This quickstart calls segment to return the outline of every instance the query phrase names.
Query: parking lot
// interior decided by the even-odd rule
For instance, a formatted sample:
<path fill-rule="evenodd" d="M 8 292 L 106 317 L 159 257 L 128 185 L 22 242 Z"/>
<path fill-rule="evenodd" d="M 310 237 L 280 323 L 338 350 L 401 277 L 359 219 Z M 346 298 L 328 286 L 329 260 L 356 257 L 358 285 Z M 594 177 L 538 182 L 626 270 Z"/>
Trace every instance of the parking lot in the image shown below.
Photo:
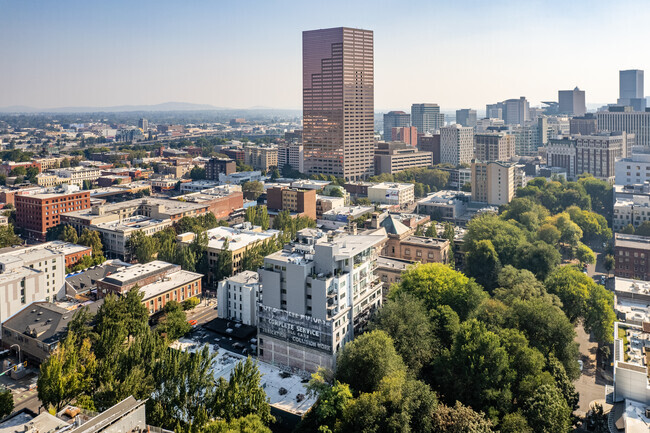
<path fill-rule="evenodd" d="M 244 355 L 250 355 L 255 357 L 257 353 L 256 340 L 254 334 L 252 337 L 243 339 L 235 337 L 237 334 L 230 335 L 226 332 L 222 333 L 218 333 L 209 329 L 205 326 L 196 326 L 187 337 L 190 338 L 200 346 L 206 344 L 215 345 L 229 351 Z M 226 329 L 236 329 L 233 321 L 232 327 L 226 327 Z"/>

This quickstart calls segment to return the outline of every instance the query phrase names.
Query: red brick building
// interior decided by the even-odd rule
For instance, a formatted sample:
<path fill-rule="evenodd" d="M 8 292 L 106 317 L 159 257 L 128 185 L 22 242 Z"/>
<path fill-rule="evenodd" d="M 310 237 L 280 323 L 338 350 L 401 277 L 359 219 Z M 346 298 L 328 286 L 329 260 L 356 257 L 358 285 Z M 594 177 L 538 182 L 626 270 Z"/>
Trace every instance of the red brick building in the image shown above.
<path fill-rule="evenodd" d="M 18 167 L 23 167 L 26 169 L 32 167 L 37 168 L 39 173 L 41 172 L 41 166 L 40 162 L 34 161 L 27 162 L 6 162 L 0 166 L 0 174 L 5 174 L 3 175 L 8 176 L 12 170 Z"/>
<path fill-rule="evenodd" d="M 417 127 L 393 127 L 392 130 L 392 134 L 391 141 L 400 141 L 415 147 L 418 143 Z"/>
<path fill-rule="evenodd" d="M 641 236 L 616 233 L 615 238 L 614 254 L 615 260 L 615 268 L 614 273 L 616 277 L 639 279 L 646 281 L 650 281 L 650 237 Z"/>
<path fill-rule="evenodd" d="M 16 225 L 24 230 L 27 236 L 45 242 L 47 230 L 60 224 L 60 215 L 66 212 L 81 210 L 90 208 L 90 191 L 80 191 L 70 193 L 51 193 L 33 194 L 23 193 L 15 196 L 16 216 Z"/>
<path fill-rule="evenodd" d="M 245 158 L 245 154 L 243 150 L 241 149 L 225 149 L 220 152 L 237 162 L 239 162 L 243 163 Z"/>

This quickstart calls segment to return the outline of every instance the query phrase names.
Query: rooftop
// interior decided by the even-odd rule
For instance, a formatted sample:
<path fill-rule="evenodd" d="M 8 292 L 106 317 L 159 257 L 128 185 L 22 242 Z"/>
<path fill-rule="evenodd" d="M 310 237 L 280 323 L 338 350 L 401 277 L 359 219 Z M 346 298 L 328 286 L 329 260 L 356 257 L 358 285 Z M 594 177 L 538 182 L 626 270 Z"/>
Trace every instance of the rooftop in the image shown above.
<path fill-rule="evenodd" d="M 35 417 L 24 412 L 17 415 L 9 419 L 4 422 L 0 423 L 0 433 L 47 433 L 55 431 L 68 426 L 67 423 L 46 411 L 44 411 Z"/>
<path fill-rule="evenodd" d="M 371 189 L 393 189 L 404 190 L 413 189 L 415 184 L 407 183 L 384 182 L 378 184 L 376 184 L 368 188 Z"/>
<path fill-rule="evenodd" d="M 441 247 L 448 243 L 448 240 L 446 239 L 431 238 L 422 236 L 409 236 L 401 242 L 407 242 L 411 244 L 416 244 L 420 246 L 435 247 Z"/>
<path fill-rule="evenodd" d="M 414 262 L 407 260 L 393 258 L 381 256 L 379 256 L 377 260 L 377 268 L 391 269 L 400 271 L 404 271 L 409 266 L 413 264 Z"/>
<path fill-rule="evenodd" d="M 426 197 L 419 200 L 417 203 L 445 203 L 452 204 L 452 202 L 458 200 L 467 201 L 471 201 L 471 192 L 467 192 L 450 190 L 442 190 L 430 194 Z"/>
<path fill-rule="evenodd" d="M 246 270 L 239 273 L 227 279 L 230 281 L 245 284 L 255 283 L 259 282 L 259 276 L 257 272 L 251 271 Z"/>
<path fill-rule="evenodd" d="M 140 215 L 136 215 L 136 216 L 125 218 L 121 220 L 95 224 L 94 227 L 101 229 L 125 232 L 135 230 L 139 230 L 157 226 L 164 223 L 171 225 L 172 223 L 170 219 L 165 219 L 165 220 L 147 217 Z"/>
<path fill-rule="evenodd" d="M 242 230 L 230 227 L 217 227 L 207 231 L 208 241 L 208 248 L 213 249 L 222 250 L 226 238 L 228 241 L 228 246 L 230 251 L 235 251 L 245 247 L 250 244 L 266 240 L 271 238 L 279 234 L 279 230 L 270 229 L 264 232 L 258 232 L 251 230 Z"/>
<path fill-rule="evenodd" d="M 316 399 L 307 395 L 306 384 L 301 376 L 285 373 L 277 367 L 257 360 L 257 365 L 261 375 L 261 385 L 266 394 L 271 406 L 286 412 L 302 416 L 316 403 Z M 213 345 L 208 345 L 210 352 L 216 355 L 215 361 L 212 368 L 215 378 L 222 378 L 228 379 L 237 363 L 247 359 L 243 356 L 218 347 L 216 351 Z M 173 344 L 172 347 L 181 350 L 195 351 L 200 349 L 194 340 L 183 338 Z M 282 388 L 288 392 L 279 393 Z"/>
<path fill-rule="evenodd" d="M 641 236 L 628 234 L 616 233 L 615 236 L 615 246 L 618 247 L 628 248 L 643 249 L 650 249 L 650 237 Z"/>
<path fill-rule="evenodd" d="M 203 277 L 203 275 L 201 274 L 184 270 L 177 270 L 179 271 L 169 273 L 157 281 L 140 287 L 140 292 L 143 293 L 143 301 L 150 299 L 178 287 L 192 282 Z"/>
<path fill-rule="evenodd" d="M 120 286 L 124 286 L 138 281 L 148 276 L 169 271 L 175 268 L 179 268 L 181 266 L 159 260 L 155 260 L 144 264 L 138 264 L 123 268 L 103 279 L 104 282 Z"/>
<path fill-rule="evenodd" d="M 34 302 L 4 322 L 3 327 L 11 329 L 17 332 L 26 334 L 44 343 L 49 344 L 55 343 L 60 340 L 67 328 L 69 322 L 72 318 L 74 313 L 48 302 Z"/>

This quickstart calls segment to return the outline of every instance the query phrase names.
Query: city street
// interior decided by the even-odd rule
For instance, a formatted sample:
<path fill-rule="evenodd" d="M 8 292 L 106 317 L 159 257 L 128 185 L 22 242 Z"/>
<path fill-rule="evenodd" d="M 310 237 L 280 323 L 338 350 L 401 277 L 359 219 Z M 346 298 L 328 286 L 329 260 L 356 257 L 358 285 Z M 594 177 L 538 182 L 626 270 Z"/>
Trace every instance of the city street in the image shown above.
<path fill-rule="evenodd" d="M 583 363 L 583 368 L 581 376 L 574 384 L 579 394 L 579 408 L 575 411 L 578 416 L 585 416 L 590 407 L 590 403 L 596 400 L 605 400 L 605 385 L 609 384 L 601 375 L 597 368 L 597 362 L 596 360 L 598 347 L 598 343 L 592 340 L 589 335 L 584 330 L 582 324 L 578 324 L 575 328 L 577 335 L 576 341 L 580 344 L 580 358 Z"/>
<path fill-rule="evenodd" d="M 9 374 L 0 376 L 0 385 L 11 390 L 14 401 L 14 412 L 16 412 L 26 408 L 38 414 L 41 405 L 37 395 L 37 390 L 35 386 L 30 387 L 36 380 L 38 371 L 35 369 L 30 369 L 30 372 L 24 378 L 17 380 L 12 379 Z"/>

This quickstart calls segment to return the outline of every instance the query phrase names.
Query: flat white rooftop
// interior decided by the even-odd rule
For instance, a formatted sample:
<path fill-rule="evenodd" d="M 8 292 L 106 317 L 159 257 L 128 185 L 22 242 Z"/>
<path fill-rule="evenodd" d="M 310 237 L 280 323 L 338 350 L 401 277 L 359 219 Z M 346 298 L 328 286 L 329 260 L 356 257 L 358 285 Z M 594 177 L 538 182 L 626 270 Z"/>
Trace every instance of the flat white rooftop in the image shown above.
<path fill-rule="evenodd" d="M 302 416 L 316 403 L 316 399 L 307 395 L 306 383 L 302 383 L 303 378 L 292 373 L 289 377 L 283 378 L 283 370 L 270 364 L 256 361 L 261 375 L 261 383 L 270 401 L 271 406 L 284 411 Z M 244 356 L 228 351 L 222 348 L 215 350 L 213 345 L 209 345 L 210 353 L 217 355 L 212 368 L 215 378 L 223 378 L 228 380 L 232 371 L 237 363 L 246 360 Z M 171 345 L 174 349 L 194 351 L 201 349 L 196 342 L 190 339 L 183 338 Z M 284 395 L 279 394 L 282 387 L 287 391 Z M 301 393 L 304 398 L 299 403 L 297 398 Z"/>
<path fill-rule="evenodd" d="M 270 229 L 263 232 L 257 232 L 249 230 L 241 230 L 230 227 L 217 227 L 207 231 L 208 241 L 208 248 L 220 250 L 223 249 L 224 242 L 228 239 L 228 247 L 230 251 L 235 251 L 245 247 L 256 242 L 264 241 L 273 237 L 279 234 L 279 230 Z"/>
<path fill-rule="evenodd" d="M 178 287 L 192 282 L 203 277 L 204 275 L 184 270 L 180 270 L 180 271 L 169 273 L 156 282 L 141 287 L 139 291 L 143 293 L 143 302 Z"/>

